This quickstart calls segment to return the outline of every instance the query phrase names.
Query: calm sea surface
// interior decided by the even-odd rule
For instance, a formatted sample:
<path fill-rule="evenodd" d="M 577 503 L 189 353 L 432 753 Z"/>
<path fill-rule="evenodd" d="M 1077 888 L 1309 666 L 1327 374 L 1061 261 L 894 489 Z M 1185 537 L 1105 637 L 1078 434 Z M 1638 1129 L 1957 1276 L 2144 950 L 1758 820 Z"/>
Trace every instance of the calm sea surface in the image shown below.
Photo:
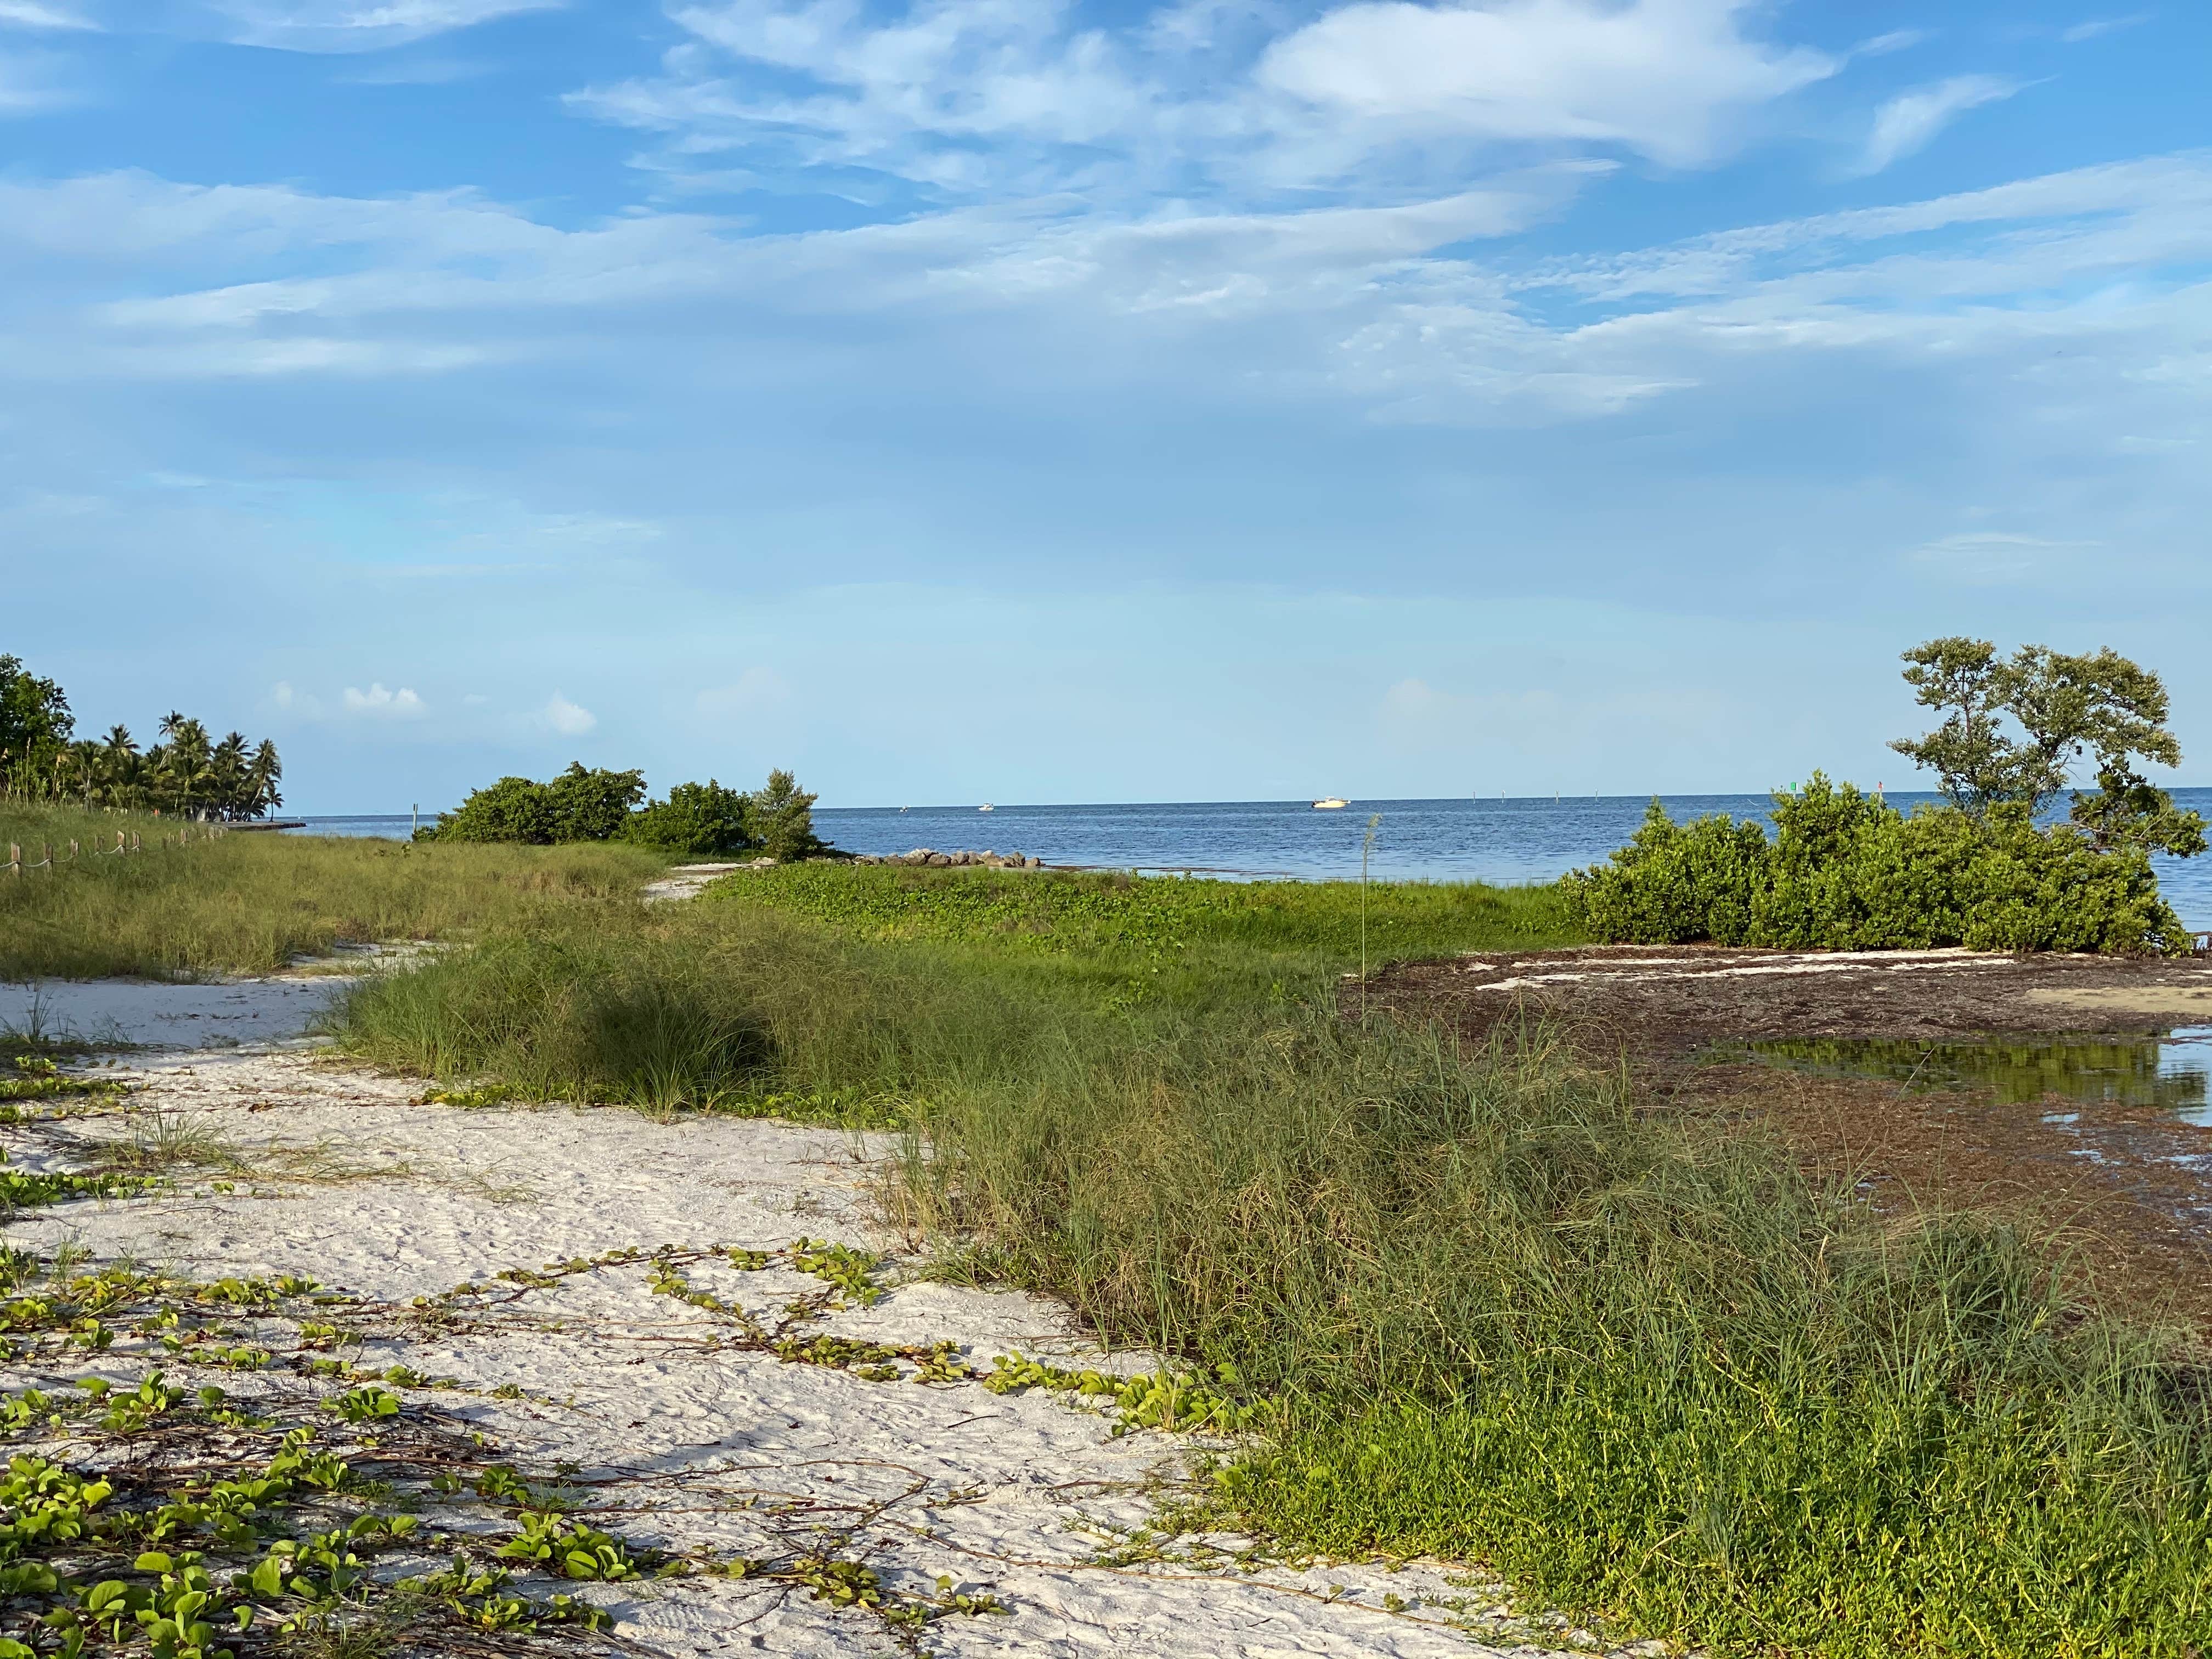
<path fill-rule="evenodd" d="M 1633 834 L 1649 800 L 1640 797 L 1358 801 L 1341 811 L 1314 811 L 1307 801 L 1040 806 L 869 808 L 817 808 L 817 832 L 842 848 L 858 853 L 983 849 L 1027 854 L 1055 864 L 1323 878 L 1358 877 L 1369 818 L 1379 815 L 1370 868 L 1382 878 L 1537 883 L 1603 860 Z M 2212 929 L 2212 856 L 2188 861 L 2158 860 L 2167 899 L 2192 929 Z M 1765 820 L 1771 803 L 1765 794 L 1662 797 L 1677 820 L 1714 812 Z M 308 818 L 303 833 L 406 838 L 410 819 L 404 814 Z M 2176 790 L 2177 803 L 2212 816 L 2212 788 Z M 1897 793 L 1889 799 L 1906 810 L 1933 795 Z"/>

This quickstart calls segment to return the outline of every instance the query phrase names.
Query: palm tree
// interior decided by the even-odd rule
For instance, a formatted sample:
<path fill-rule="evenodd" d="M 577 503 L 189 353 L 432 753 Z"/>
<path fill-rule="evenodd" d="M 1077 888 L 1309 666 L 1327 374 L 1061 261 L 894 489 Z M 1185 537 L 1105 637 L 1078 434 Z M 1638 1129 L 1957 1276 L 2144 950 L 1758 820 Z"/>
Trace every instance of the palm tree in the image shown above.
<path fill-rule="evenodd" d="M 200 721 L 173 713 L 163 720 L 161 728 L 171 738 L 163 754 L 163 769 L 180 811 L 189 813 L 196 792 L 203 792 L 212 780 L 211 752 L 206 728 Z"/>
<path fill-rule="evenodd" d="M 214 748 L 210 757 L 209 774 L 211 804 L 220 817 L 226 818 L 242 816 L 246 795 L 246 740 L 243 734 L 233 730 Z"/>
<path fill-rule="evenodd" d="M 75 786 L 79 792 L 84 809 L 89 811 L 95 783 L 100 780 L 105 751 L 100 744 L 88 738 L 72 742 L 65 751 Z"/>
<path fill-rule="evenodd" d="M 272 741 L 264 739 L 254 752 L 246 769 L 250 794 L 249 810 L 252 816 L 260 817 L 282 805 L 283 799 L 276 787 L 283 769 L 276 749 Z"/>

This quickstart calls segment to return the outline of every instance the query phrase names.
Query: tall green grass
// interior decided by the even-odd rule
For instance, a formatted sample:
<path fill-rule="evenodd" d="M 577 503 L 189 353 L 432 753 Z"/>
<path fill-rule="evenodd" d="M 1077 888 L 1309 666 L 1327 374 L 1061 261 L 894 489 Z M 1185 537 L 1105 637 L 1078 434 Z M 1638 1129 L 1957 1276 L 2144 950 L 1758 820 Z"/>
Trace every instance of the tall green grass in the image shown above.
<path fill-rule="evenodd" d="M 146 850 L 133 855 L 92 858 L 93 845 L 112 845 L 118 820 L 110 815 L 12 806 L 0 811 L 0 840 L 26 844 L 33 860 L 42 842 L 64 853 L 73 837 L 82 844 L 77 861 L 0 879 L 0 977 L 269 972 L 295 954 L 326 951 L 335 941 L 465 937 L 497 927 L 520 928 L 581 902 L 634 908 L 640 886 L 666 861 L 645 849 L 614 845 L 558 848 L 422 847 L 379 841 L 235 832 L 213 838 L 196 826 L 190 845 L 159 845 L 179 826 L 132 817 Z"/>
<path fill-rule="evenodd" d="M 343 1036 L 360 1054 L 458 1078 L 493 1073 L 538 1093 L 840 1112 L 863 1100 L 915 1125 L 896 1184 L 905 1216 L 1003 1279 L 1064 1296 L 1106 1337 L 1235 1369 L 1283 1406 L 1276 1431 L 1223 1470 L 1222 1509 L 1298 1546 L 1480 1559 L 1551 1606 L 1731 1654 L 2193 1656 L 2212 1630 L 2212 1432 L 2206 1373 L 2174 1346 L 2064 1300 L 2047 1255 L 1996 1220 L 1961 1215 L 1887 1222 L 1740 1125 L 1653 1110 L 1624 1073 L 1590 1066 L 1527 1030 L 1474 1053 L 1449 1033 L 1335 1018 L 1349 892 L 812 869 L 734 883 L 685 913 L 616 912 L 445 958 L 362 988 L 343 1013 Z M 1545 897 L 1387 890 L 1375 910 L 1406 921 L 1394 952 L 1546 942 Z"/>

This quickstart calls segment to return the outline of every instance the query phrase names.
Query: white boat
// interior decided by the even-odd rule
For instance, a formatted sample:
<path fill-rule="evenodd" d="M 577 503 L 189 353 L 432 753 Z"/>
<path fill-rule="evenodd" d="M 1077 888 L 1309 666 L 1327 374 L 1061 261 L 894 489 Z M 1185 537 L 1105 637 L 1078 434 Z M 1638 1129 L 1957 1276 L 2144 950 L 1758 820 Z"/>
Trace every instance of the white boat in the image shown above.
<path fill-rule="evenodd" d="M 994 811 L 995 808 L 992 804 L 987 803 L 979 806 L 979 811 L 985 812 Z"/>
<path fill-rule="evenodd" d="M 1336 797 L 1330 797 L 1316 799 L 1312 803 L 1313 810 L 1326 811 L 1342 810 L 1351 804 L 1346 799 Z"/>

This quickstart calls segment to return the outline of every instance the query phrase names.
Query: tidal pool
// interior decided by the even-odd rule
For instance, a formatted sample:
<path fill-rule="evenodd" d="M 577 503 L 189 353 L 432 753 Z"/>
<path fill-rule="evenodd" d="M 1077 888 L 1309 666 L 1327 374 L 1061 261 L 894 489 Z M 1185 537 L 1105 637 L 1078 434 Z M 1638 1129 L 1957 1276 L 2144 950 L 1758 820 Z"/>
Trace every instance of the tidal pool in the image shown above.
<path fill-rule="evenodd" d="M 2193 1026 L 2153 1038 L 2087 1037 L 2009 1038 L 1967 1042 L 1931 1042 L 1865 1038 L 1758 1040 L 1730 1047 L 1725 1057 L 1749 1056 L 1819 1075 L 1875 1077 L 1892 1080 L 1914 1091 L 1986 1088 L 2003 1104 L 2027 1104 L 2056 1097 L 2067 1101 L 2162 1107 L 2193 1125 L 2212 1127 L 2212 1026 Z"/>

